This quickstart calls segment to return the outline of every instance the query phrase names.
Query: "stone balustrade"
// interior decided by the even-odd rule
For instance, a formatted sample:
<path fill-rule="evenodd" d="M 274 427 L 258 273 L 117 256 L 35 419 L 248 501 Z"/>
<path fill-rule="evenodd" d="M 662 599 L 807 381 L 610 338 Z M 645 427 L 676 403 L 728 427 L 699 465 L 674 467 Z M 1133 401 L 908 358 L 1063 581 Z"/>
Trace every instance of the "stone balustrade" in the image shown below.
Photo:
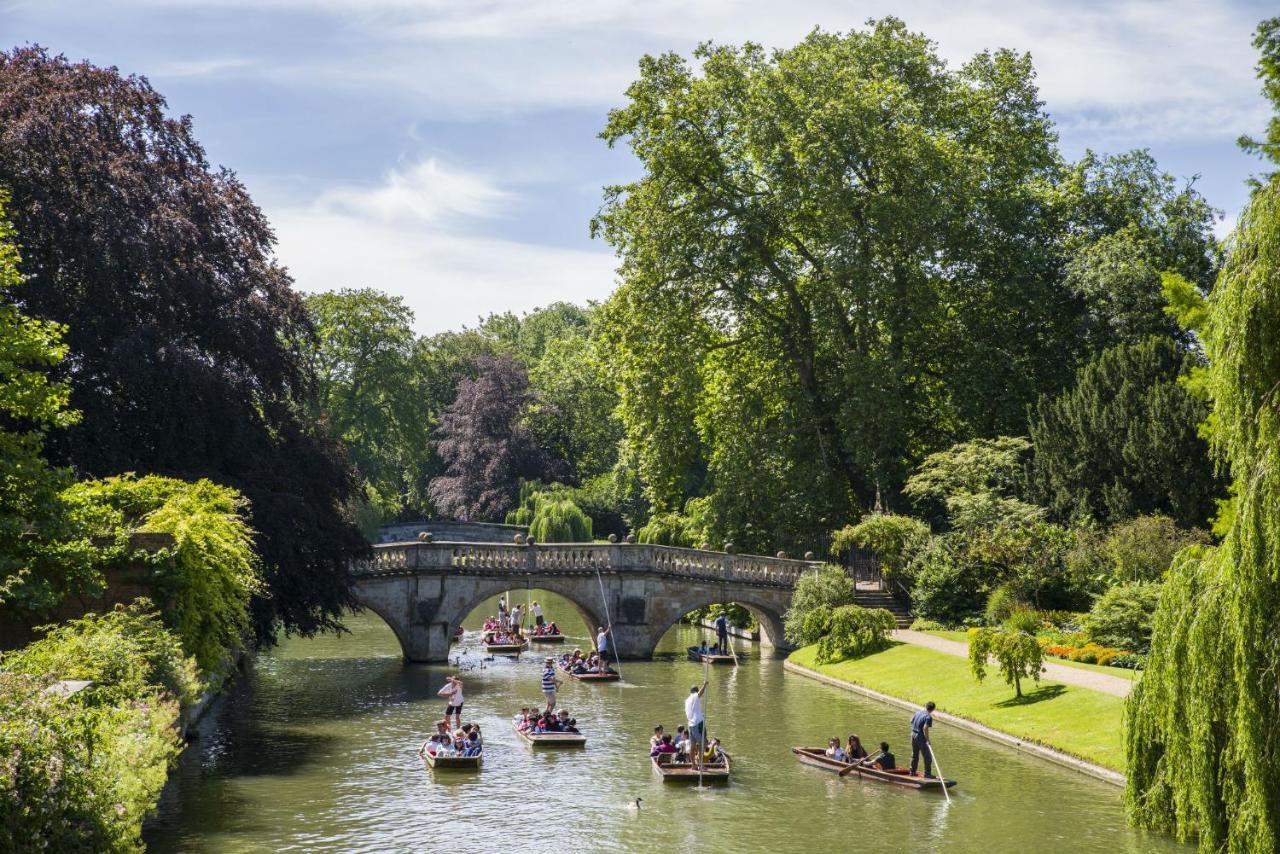
<path fill-rule="evenodd" d="M 821 566 L 818 562 L 647 544 L 617 544 L 567 543 L 524 545 L 503 543 L 439 542 L 403 542 L 374 545 L 372 558 L 352 565 L 356 575 L 402 574 L 415 572 L 498 573 L 509 572 L 515 575 L 558 575 L 602 572 L 617 573 L 656 573 L 667 576 L 780 588 L 793 588 L 800 575 Z"/>

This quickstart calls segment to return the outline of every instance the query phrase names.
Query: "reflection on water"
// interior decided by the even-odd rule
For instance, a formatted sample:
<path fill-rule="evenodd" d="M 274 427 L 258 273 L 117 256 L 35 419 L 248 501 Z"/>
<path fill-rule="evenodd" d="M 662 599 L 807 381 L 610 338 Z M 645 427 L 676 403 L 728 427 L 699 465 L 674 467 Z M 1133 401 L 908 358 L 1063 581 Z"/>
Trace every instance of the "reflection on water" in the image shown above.
<path fill-rule="evenodd" d="M 404 664 L 392 632 L 371 613 L 351 619 L 349 635 L 287 641 L 264 655 L 203 725 L 201 739 L 187 750 L 145 835 L 152 851 L 439 851 L 444 852 L 753 851 L 1143 852 L 1186 849 L 1125 827 L 1118 789 L 944 726 L 936 733 L 936 749 L 949 775 L 960 780 L 949 806 L 941 795 L 840 778 L 795 762 L 789 748 L 856 733 L 869 743 L 889 739 L 900 758 L 909 754 L 905 713 L 792 674 L 748 645 L 740 668 L 712 668 L 707 710 L 709 729 L 735 757 L 731 785 L 703 790 L 661 784 L 647 763 L 647 740 L 654 724 L 682 724 L 684 698 L 703 670 L 682 655 L 700 632 L 684 626 L 669 633 L 652 662 L 622 662 L 623 682 L 607 685 L 565 684 L 560 696 L 589 738 L 585 751 L 535 751 L 516 737 L 508 720 L 513 710 L 539 701 L 540 661 L 557 646 L 486 662 L 477 631 L 480 619 L 496 610 L 490 602 L 478 608 L 455 655 L 467 687 L 464 719 L 482 723 L 487 755 L 483 772 L 427 772 L 415 752 L 444 705 L 435 695 L 450 667 Z M 587 629 L 564 600 L 534 590 L 549 616 L 588 646 Z M 640 797 L 640 811 L 626 807 Z"/>

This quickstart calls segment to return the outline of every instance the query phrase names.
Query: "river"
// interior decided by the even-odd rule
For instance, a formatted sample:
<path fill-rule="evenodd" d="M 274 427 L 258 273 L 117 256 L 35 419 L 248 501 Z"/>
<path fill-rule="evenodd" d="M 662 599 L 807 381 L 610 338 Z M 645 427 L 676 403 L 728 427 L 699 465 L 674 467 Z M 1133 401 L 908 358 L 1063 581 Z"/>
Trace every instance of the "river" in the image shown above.
<path fill-rule="evenodd" d="M 450 667 L 404 664 L 393 632 L 372 613 L 353 617 L 348 635 L 288 640 L 258 656 L 250 674 L 237 682 L 200 727 L 201 737 L 186 750 L 144 835 L 151 852 L 329 851 L 539 854 L 543 852 L 784 852 L 856 850 L 862 852 L 1142 852 L 1190 850 L 1125 826 L 1118 788 L 954 729 L 937 728 L 934 745 L 947 775 L 959 780 L 949 805 L 942 795 L 837 777 L 799 764 L 789 751 L 793 745 L 824 745 L 830 736 L 857 733 L 869 744 L 888 739 L 901 762 L 910 757 L 905 712 L 792 674 L 745 642 L 741 667 L 712 668 L 707 701 L 708 728 L 735 758 L 729 785 L 701 790 L 661 783 L 647 760 L 648 737 L 657 722 L 673 730 L 683 719 L 683 698 L 702 677 L 702 666 L 685 660 L 683 650 L 701 634 L 682 625 L 667 634 L 654 661 L 622 663 L 623 682 L 609 685 L 565 684 L 560 697 L 589 738 L 585 750 L 536 752 L 514 735 L 508 716 L 539 699 L 540 650 L 485 662 L 476 627 L 495 608 L 488 602 L 469 617 L 467 634 L 455 650 L 465 682 L 465 720 L 478 721 L 485 735 L 486 757 L 482 772 L 428 772 L 415 752 L 444 703 L 435 695 Z M 587 645 L 586 629 L 566 601 L 534 591 L 549 616 Z"/>

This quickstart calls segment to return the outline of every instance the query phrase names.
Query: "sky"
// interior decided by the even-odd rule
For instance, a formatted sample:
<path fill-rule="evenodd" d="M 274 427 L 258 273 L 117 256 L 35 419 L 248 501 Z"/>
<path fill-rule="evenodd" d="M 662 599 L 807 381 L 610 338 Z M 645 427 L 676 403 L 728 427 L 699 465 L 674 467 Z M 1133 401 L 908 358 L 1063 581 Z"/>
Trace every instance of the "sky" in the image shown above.
<path fill-rule="evenodd" d="M 1227 233 L 1246 197 L 1245 179 L 1264 167 L 1235 147 L 1241 133 L 1261 134 L 1268 115 L 1255 75 L 1251 35 L 1258 21 L 1276 11 L 1273 0 L 1262 2 L 1063 0 L 1056 2 L 789 0 L 674 2 L 670 0 L 71 0 L 0 0 L 0 47 L 37 43 L 54 52 L 146 76 L 175 112 L 189 114 L 212 162 L 235 170 L 275 226 L 279 256 L 304 292 L 372 286 L 404 297 L 423 335 L 474 324 L 489 312 L 526 311 L 556 301 L 603 300 L 614 289 L 616 260 L 609 247 L 587 233 L 604 185 L 638 178 L 639 164 L 624 146 L 611 150 L 597 137 L 610 108 L 621 106 L 642 54 L 676 51 L 686 55 L 701 41 L 790 46 L 815 27 L 842 33 L 890 13 L 931 38 L 946 61 L 956 66 L 981 50 L 1006 47 L 1030 53 L 1065 156 L 1148 147 L 1167 171 L 1189 180 L 1224 214 L 1217 231 Z"/>

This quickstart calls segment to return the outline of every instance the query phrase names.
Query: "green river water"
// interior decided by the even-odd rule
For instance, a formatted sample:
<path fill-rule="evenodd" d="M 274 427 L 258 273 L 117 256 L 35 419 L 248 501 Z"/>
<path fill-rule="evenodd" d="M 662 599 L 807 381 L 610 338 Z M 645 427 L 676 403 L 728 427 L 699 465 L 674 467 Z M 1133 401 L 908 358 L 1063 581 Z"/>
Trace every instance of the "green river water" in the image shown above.
<path fill-rule="evenodd" d="M 149 850 L 207 852 L 323 851 L 539 854 L 543 852 L 826 852 L 1152 852 L 1190 850 L 1125 826 L 1118 788 L 960 731 L 939 726 L 934 746 L 948 776 L 958 779 L 950 805 L 939 792 L 919 792 L 850 779 L 798 764 L 789 749 L 855 733 L 869 744 L 886 738 L 901 761 L 909 758 L 907 713 L 784 671 L 781 662 L 740 641 L 741 667 L 711 668 L 707 708 L 709 735 L 720 736 L 734 759 L 732 783 L 702 790 L 662 783 L 651 771 L 646 752 L 653 724 L 683 724 L 683 698 L 702 677 L 702 666 L 685 660 L 684 649 L 700 636 L 699 630 L 681 625 L 667 634 L 653 662 L 622 662 L 623 682 L 607 685 L 565 684 L 560 700 L 576 717 L 589 742 L 578 751 L 533 750 L 512 732 L 511 713 L 540 699 L 539 679 L 543 650 L 486 662 L 476 629 L 494 604 L 486 603 L 467 622 L 468 634 L 454 650 L 465 682 L 465 718 L 482 724 L 487 755 L 482 772 L 428 772 L 415 754 L 431 723 L 444 709 L 435 693 L 454 666 L 404 664 L 393 632 L 371 613 L 350 619 L 350 635 L 286 640 L 261 656 L 200 726 L 201 737 L 186 750 L 145 833 Z M 569 603 L 534 591 L 549 616 L 587 647 L 586 630 Z"/>

